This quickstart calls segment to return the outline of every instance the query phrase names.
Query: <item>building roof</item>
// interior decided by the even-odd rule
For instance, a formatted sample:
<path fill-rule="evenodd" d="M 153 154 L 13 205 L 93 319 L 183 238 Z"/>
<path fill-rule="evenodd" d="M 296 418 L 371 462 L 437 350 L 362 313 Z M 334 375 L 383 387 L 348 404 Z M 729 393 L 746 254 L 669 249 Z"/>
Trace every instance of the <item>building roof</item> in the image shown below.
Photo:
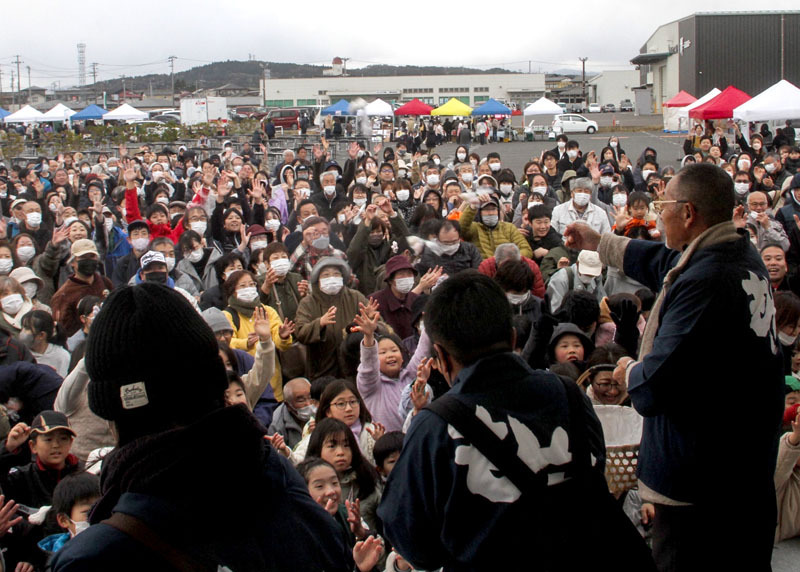
<path fill-rule="evenodd" d="M 639 54 L 635 57 L 630 60 L 631 63 L 635 65 L 646 65 L 667 59 L 671 54 L 670 52 L 659 52 L 657 53 L 647 53 Z"/>

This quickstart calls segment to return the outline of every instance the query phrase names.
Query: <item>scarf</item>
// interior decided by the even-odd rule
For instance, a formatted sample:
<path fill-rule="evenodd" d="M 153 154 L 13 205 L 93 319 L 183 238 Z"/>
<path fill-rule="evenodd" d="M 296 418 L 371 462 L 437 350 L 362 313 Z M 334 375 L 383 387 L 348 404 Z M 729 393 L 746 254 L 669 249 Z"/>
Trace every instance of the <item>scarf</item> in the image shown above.
<path fill-rule="evenodd" d="M 654 341 L 659 325 L 660 310 L 669 288 L 680 276 L 687 267 L 691 259 L 697 251 L 719 244 L 736 240 L 740 238 L 732 221 L 726 221 L 717 224 L 707 229 L 692 241 L 683 252 L 675 266 L 667 272 L 660 292 L 657 297 L 651 310 L 650 316 L 645 327 L 639 350 L 639 362 L 652 350 Z"/>
<path fill-rule="evenodd" d="M 247 318 L 251 318 L 254 312 L 255 308 L 259 307 L 261 304 L 258 298 L 250 302 L 244 302 L 240 300 L 233 294 L 228 299 L 228 306 Z"/>

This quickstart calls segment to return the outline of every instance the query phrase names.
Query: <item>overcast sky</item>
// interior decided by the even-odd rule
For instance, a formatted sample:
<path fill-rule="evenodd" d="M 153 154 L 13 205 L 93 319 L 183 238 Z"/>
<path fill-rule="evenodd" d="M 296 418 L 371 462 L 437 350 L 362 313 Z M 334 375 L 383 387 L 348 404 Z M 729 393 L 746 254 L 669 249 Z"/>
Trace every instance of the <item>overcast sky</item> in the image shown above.
<path fill-rule="evenodd" d="M 91 62 L 98 62 L 98 79 L 169 72 L 168 55 L 177 56 L 176 72 L 213 61 L 254 59 L 285 62 L 328 64 L 334 56 L 351 58 L 348 67 L 360 67 L 369 63 L 498 67 L 527 72 L 530 59 L 532 71 L 568 68 L 580 69 L 578 57 L 588 57 L 587 70 L 623 69 L 658 25 L 698 12 L 698 3 L 687 0 L 663 2 L 603 2 L 599 1 L 525 2 L 518 0 L 494 3 L 474 0 L 429 3 L 368 1 L 343 3 L 315 0 L 298 3 L 245 0 L 174 2 L 159 0 L 140 0 L 119 4 L 90 0 L 68 4 L 55 0 L 29 0 L 25 2 L 3 2 L 4 29 L 0 64 L 3 91 L 8 91 L 15 54 L 20 54 L 23 89 L 28 84 L 26 66 L 30 66 L 32 84 L 47 87 L 58 81 L 62 87 L 78 84 L 77 43 L 86 43 L 87 80 L 91 82 Z M 754 8 L 753 1 L 728 0 L 702 3 L 701 11 L 740 11 Z M 768 0 L 761 9 L 778 10 L 797 9 L 797 0 Z M 64 12 L 67 5 L 74 7 L 74 12 Z"/>

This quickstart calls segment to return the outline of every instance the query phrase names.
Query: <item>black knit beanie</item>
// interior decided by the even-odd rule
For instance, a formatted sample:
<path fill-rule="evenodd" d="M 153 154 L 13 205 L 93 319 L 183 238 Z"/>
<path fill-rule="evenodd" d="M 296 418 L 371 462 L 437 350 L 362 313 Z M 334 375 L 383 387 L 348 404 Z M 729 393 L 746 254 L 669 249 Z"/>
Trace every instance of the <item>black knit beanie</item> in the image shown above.
<path fill-rule="evenodd" d="M 100 417 L 116 423 L 120 445 L 142 436 L 189 424 L 224 405 L 224 392 L 228 387 L 225 369 L 218 352 L 218 344 L 212 331 L 204 320 L 180 294 L 162 284 L 146 283 L 116 290 L 107 299 L 92 324 L 87 342 L 85 362 L 90 378 L 88 397 L 90 409 Z"/>

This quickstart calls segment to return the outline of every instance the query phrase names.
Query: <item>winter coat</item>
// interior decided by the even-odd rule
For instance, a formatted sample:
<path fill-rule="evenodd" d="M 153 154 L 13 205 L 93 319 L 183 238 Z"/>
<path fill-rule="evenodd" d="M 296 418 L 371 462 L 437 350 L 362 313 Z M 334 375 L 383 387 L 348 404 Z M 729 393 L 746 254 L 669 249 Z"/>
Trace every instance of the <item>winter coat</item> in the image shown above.
<path fill-rule="evenodd" d="M 64 380 L 58 391 L 52 408 L 66 415 L 77 435 L 73 443 L 71 452 L 77 456 L 80 460 L 85 461 L 91 451 L 103 447 L 114 446 L 116 442 L 111 430 L 110 423 L 94 414 L 88 406 L 88 390 L 89 376 L 85 366 L 84 359 L 81 359 L 75 367 Z"/>
<path fill-rule="evenodd" d="M 493 228 L 474 221 L 477 211 L 468 205 L 460 218 L 461 233 L 465 240 L 472 242 L 478 249 L 483 259 L 492 257 L 498 245 L 508 243 L 513 243 L 517 245 L 522 255 L 529 258 L 532 256 L 532 252 L 526 240 L 516 227 L 511 223 L 501 221 Z"/>
<path fill-rule="evenodd" d="M 190 278 L 194 284 L 195 289 L 199 292 L 202 293 L 218 284 L 218 280 L 213 263 L 223 255 L 222 251 L 215 247 L 205 249 L 208 253 L 207 257 L 204 256 L 205 261 L 200 274 L 195 266 L 187 258 L 182 258 L 176 265 L 177 270 Z"/>
<path fill-rule="evenodd" d="M 545 284 L 548 284 L 552 276 L 559 270 L 558 265 L 558 261 L 563 257 L 568 258 L 572 266 L 577 262 L 577 258 L 579 254 L 579 250 L 569 249 L 563 245 L 552 247 L 542 260 L 540 265 L 540 269 Z"/>
<path fill-rule="evenodd" d="M 563 238 L 551 225 L 546 236 L 539 238 L 534 236 L 532 231 L 526 239 L 534 253 L 532 258 L 540 267 L 544 257 L 540 258 L 536 258 L 535 251 L 539 248 L 544 248 L 548 250 L 552 249 L 556 247 L 563 246 Z"/>
<path fill-rule="evenodd" d="M 373 247 L 369 245 L 368 240 L 370 233 L 370 227 L 365 224 L 360 224 L 347 250 L 347 260 L 353 272 L 359 280 L 358 289 L 361 293 L 367 295 L 375 291 L 379 287 L 376 271 L 395 255 L 403 252 L 409 248 L 405 238 L 409 233 L 401 216 L 390 217 L 391 234 L 389 242 L 384 240 L 379 247 Z"/>
<path fill-rule="evenodd" d="M 383 320 L 388 324 L 401 339 L 405 339 L 414 333 L 412 322 L 413 314 L 411 308 L 418 295 L 412 292 L 407 293 L 403 300 L 398 299 L 393 293 L 390 286 L 386 286 L 385 288 L 377 292 L 370 294 L 369 298 L 376 300 L 379 304 L 379 311 Z"/>
<path fill-rule="evenodd" d="M 176 245 L 182 233 L 186 230 L 184 226 L 184 219 L 181 219 L 174 229 L 168 224 L 154 224 L 148 218 L 147 223 L 151 240 L 156 238 L 163 237 L 169 238 Z M 125 190 L 126 221 L 129 223 L 143 218 L 140 211 L 137 190 L 134 188 Z"/>
<path fill-rule="evenodd" d="M 295 418 L 285 401 L 277 407 L 273 413 L 271 422 L 267 431 L 270 436 L 276 433 L 282 435 L 286 444 L 290 449 L 294 449 L 302 439 L 303 425 Z"/>
<path fill-rule="evenodd" d="M 64 469 L 53 469 L 45 466 L 36 457 L 27 465 L 12 468 L 7 475 L 0 475 L 0 481 L 4 494 L 19 504 L 31 507 L 40 507 L 52 504 L 52 497 L 55 487 L 64 477 L 77 472 L 83 469 L 83 465 L 74 454 L 69 454 L 66 459 Z"/>
<path fill-rule="evenodd" d="M 20 420 L 30 425 L 34 417 L 43 410 L 53 409 L 53 404 L 59 388 L 63 380 L 51 367 L 23 361 L 19 361 L 10 365 L 0 368 L 0 403 L 6 403 L 10 397 L 17 397 L 25 407 L 19 412 Z"/>
<path fill-rule="evenodd" d="M 192 425 L 140 438 L 112 452 L 104 461 L 101 498 L 90 516 L 91 526 L 64 546 L 55 556 L 52 567 L 55 572 L 98 570 L 171 572 L 175 570 L 159 553 L 102 521 L 116 511 L 138 518 L 163 542 L 181 551 L 198 564 L 192 568 L 216 570 L 218 564 L 241 572 L 269 570 L 325 570 L 343 572 L 353 570 L 352 554 L 342 539 L 337 523 L 309 496 L 307 487 L 295 469 L 264 440 L 263 429 L 243 405 L 219 409 Z M 212 506 L 203 501 L 211 491 L 225 491 L 226 502 Z M 213 450 L 214 463 L 204 462 Z"/>
<path fill-rule="evenodd" d="M 59 289 L 67 279 L 70 273 L 66 261 L 70 256 L 69 242 L 65 241 L 58 245 L 48 242 L 44 250 L 33 261 L 32 268 L 36 274 L 43 280 L 44 284 L 42 288 L 37 292 L 37 297 L 42 303 L 50 305 L 53 294 Z"/>
<path fill-rule="evenodd" d="M 298 286 L 299 282 L 303 280 L 302 275 L 292 272 L 288 272 L 282 282 L 275 282 L 269 290 L 269 294 L 265 294 L 261 289 L 263 282 L 263 276 L 259 276 L 259 294 L 261 302 L 274 308 L 282 319 L 287 318 L 294 321 L 299 303 L 302 298 Z"/>
<path fill-rule="evenodd" d="M 511 570 L 530 554 L 532 544 L 542 543 L 539 534 L 531 534 L 531 528 L 544 529 L 552 523 L 560 506 L 532 512 L 529 502 L 520 499 L 520 490 L 494 471 L 493 465 L 477 450 L 463 441 L 463 437 L 432 411 L 423 408 L 413 419 L 400 456 L 386 483 L 378 513 L 384 524 L 384 534 L 394 547 L 417 569 L 433 570 L 445 565 L 445 570 Z M 530 466 L 548 475 L 542 493 L 548 494 L 570 469 L 564 465 L 570 462 L 569 410 L 565 388 L 557 377 L 547 372 L 532 370 L 518 355 L 502 352 L 485 357 L 460 371 L 450 391 L 498 435 Z M 601 427 L 588 400 L 582 404 L 588 421 L 589 449 L 594 456 L 596 471 L 604 470 L 605 451 Z"/>
<path fill-rule="evenodd" d="M 598 303 L 607 295 L 602 282 L 602 275 L 593 278 L 588 284 L 584 284 L 579 278 L 577 264 L 572 264 L 570 267 L 561 269 L 555 272 L 551 277 L 548 283 L 547 292 L 550 298 L 551 309 L 553 313 L 556 313 L 560 307 L 566 294 L 572 290 L 578 291 L 583 290 L 594 293 Z M 572 280 L 570 280 L 570 272 L 572 275 Z"/>
<path fill-rule="evenodd" d="M 103 298 L 113 287 L 110 280 L 96 272 L 92 284 L 86 282 L 74 275 L 69 278 L 53 296 L 50 302 L 53 313 L 53 317 L 64 328 L 66 336 L 71 336 L 82 327 L 77 312 L 77 304 L 84 296 L 91 295 Z"/>
<path fill-rule="evenodd" d="M 563 235 L 566 228 L 569 224 L 579 221 L 583 222 L 589 225 L 592 229 L 601 234 L 611 232 L 611 227 L 608 215 L 604 209 L 590 202 L 582 214 L 575 209 L 572 199 L 567 201 L 559 205 L 553 210 L 551 223 L 556 232 Z"/>
<path fill-rule="evenodd" d="M 132 248 L 129 253 L 121 258 L 115 263 L 113 272 L 111 276 L 112 285 L 116 288 L 127 285 L 136 275 L 140 268 L 140 258 Z"/>

